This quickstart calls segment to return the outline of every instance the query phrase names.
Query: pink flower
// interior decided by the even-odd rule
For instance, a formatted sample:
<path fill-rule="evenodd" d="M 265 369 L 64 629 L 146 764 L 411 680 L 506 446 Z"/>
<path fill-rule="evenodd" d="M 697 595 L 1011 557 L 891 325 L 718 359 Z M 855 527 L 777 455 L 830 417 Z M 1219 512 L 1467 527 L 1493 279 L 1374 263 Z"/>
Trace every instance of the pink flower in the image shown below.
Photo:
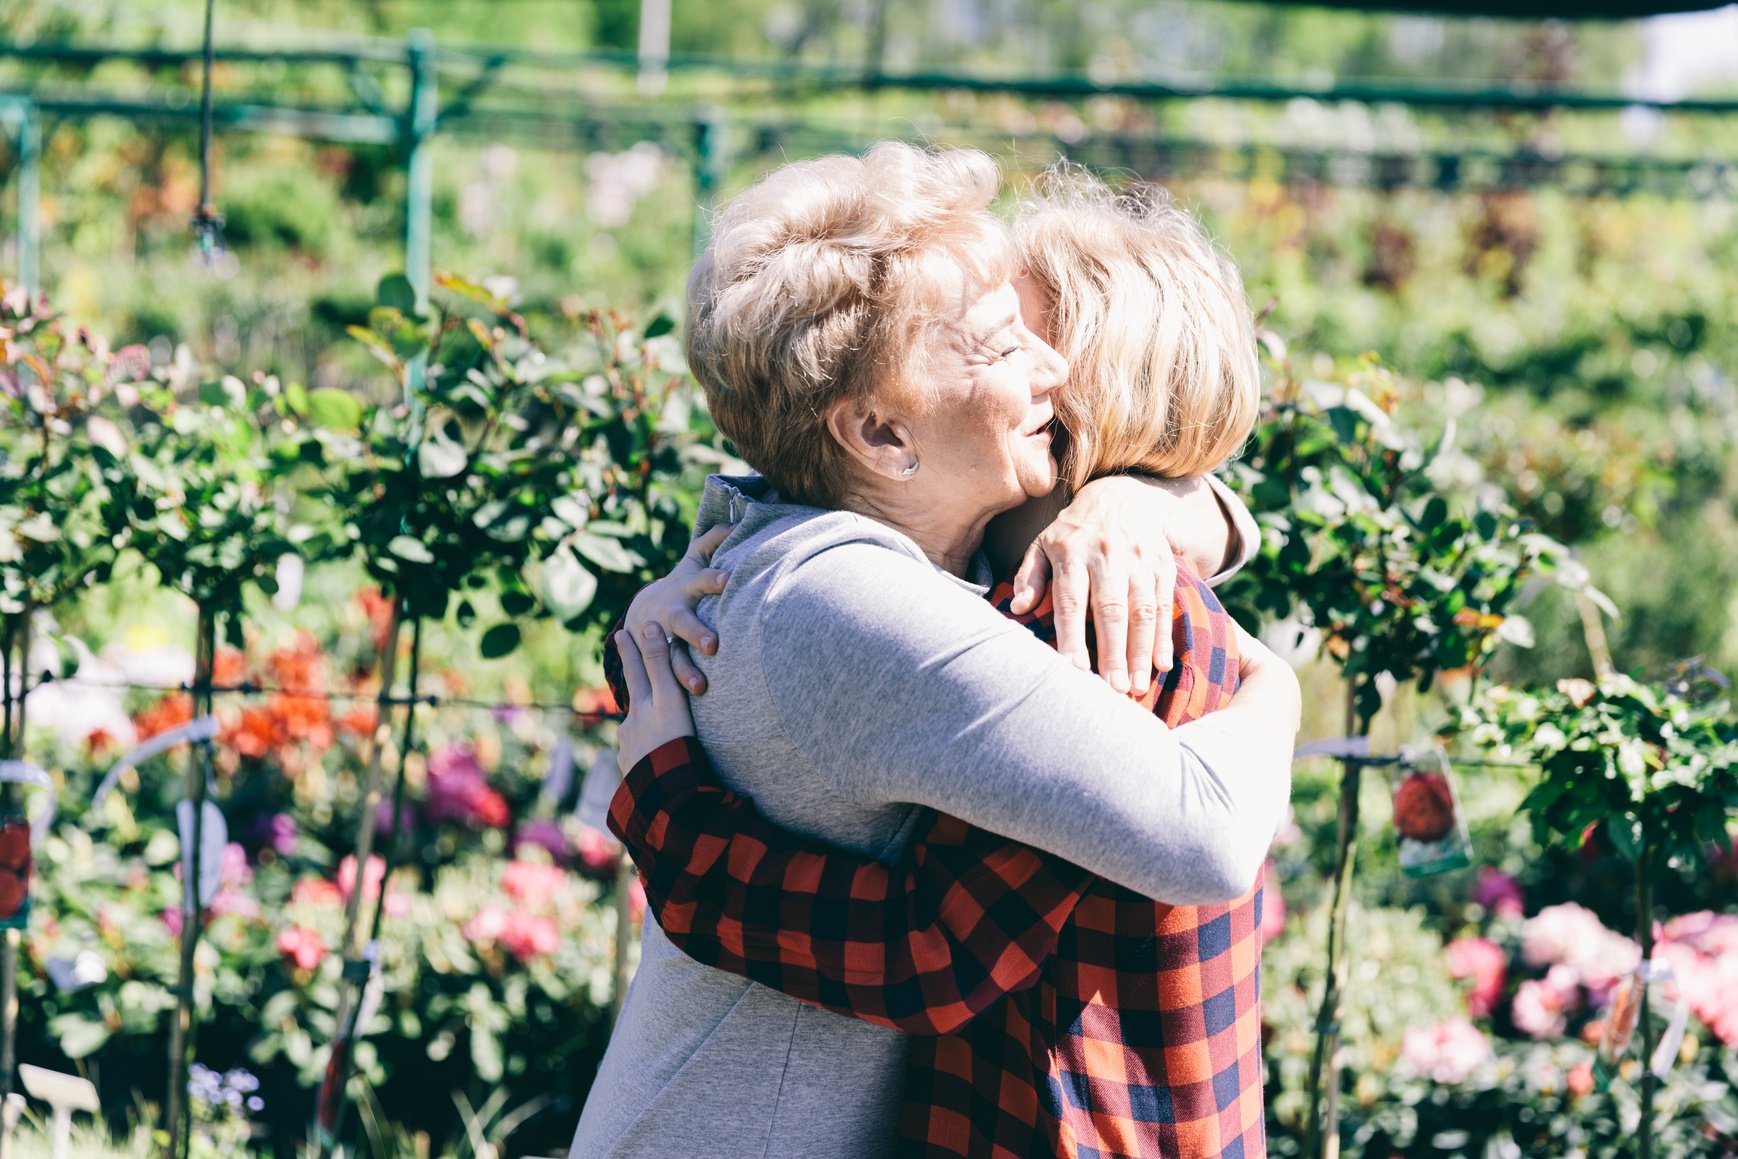
<path fill-rule="evenodd" d="M 230 842 L 225 847 L 221 864 L 220 881 L 227 886 L 244 887 L 252 883 L 254 875 L 244 847 L 238 843 Z"/>
<path fill-rule="evenodd" d="M 1738 1047 L 1738 955 L 1714 942 L 1719 952 L 1711 954 L 1700 953 L 1695 947 L 1696 937 L 1683 941 L 1664 941 L 1657 946 L 1656 955 L 1670 963 L 1685 1001 L 1696 1015 L 1722 1043 Z M 1717 928 L 1698 931 L 1703 938 L 1717 933 Z M 1675 922 L 1668 924 L 1667 929 L 1682 928 Z M 1705 915 L 1690 915 L 1699 918 Z"/>
<path fill-rule="evenodd" d="M 1488 1017 L 1502 995 L 1507 976 L 1507 956 L 1500 946 L 1488 939 L 1480 937 L 1465 937 L 1451 942 L 1446 948 L 1448 970 L 1455 979 L 1471 982 L 1465 996 L 1468 1011 L 1475 1018 Z"/>
<path fill-rule="evenodd" d="M 363 902 L 372 902 L 380 897 L 382 880 L 385 874 L 385 861 L 380 855 L 370 854 L 364 883 Z M 356 860 L 354 855 L 348 855 L 340 863 L 338 874 L 337 888 L 344 901 L 348 902 L 356 887 Z M 385 912 L 388 917 L 402 916 L 409 912 L 411 902 L 396 888 L 390 884 L 386 889 Z"/>
<path fill-rule="evenodd" d="M 1472 891 L 1472 900 L 1493 916 L 1506 917 L 1519 917 L 1524 911 L 1524 895 L 1517 879 L 1488 865 L 1480 869 L 1477 881 Z"/>
<path fill-rule="evenodd" d="M 496 906 L 484 906 L 462 929 L 463 935 L 475 945 L 499 944 L 521 962 L 527 962 L 536 957 L 554 953 L 560 946 L 560 934 L 553 920 L 547 917 L 505 910 Z"/>
<path fill-rule="evenodd" d="M 304 877 L 295 883 L 290 898 L 290 904 L 304 904 L 318 907 L 341 905 L 345 899 L 343 891 L 335 884 L 328 879 L 317 877 Z"/>
<path fill-rule="evenodd" d="M 229 915 L 251 920 L 260 917 L 261 910 L 258 900 L 253 896 L 234 886 L 225 884 L 211 900 L 210 910 L 215 915 Z"/>
<path fill-rule="evenodd" d="M 621 850 L 620 844 L 608 833 L 590 826 L 583 826 L 580 831 L 575 846 L 580 865 L 588 872 L 599 875 L 611 874 L 615 870 Z"/>
<path fill-rule="evenodd" d="M 429 777 L 425 808 L 429 819 L 434 822 L 451 821 L 475 828 L 481 827 L 504 828 L 510 821 L 510 811 L 504 798 L 488 785 L 486 775 L 476 758 L 474 749 L 467 745 L 446 745 L 430 756 L 428 764 Z"/>
<path fill-rule="evenodd" d="M 1566 1031 L 1568 1014 L 1579 1006 L 1579 992 L 1574 969 L 1564 963 L 1552 967 L 1543 980 L 1528 979 L 1520 985 L 1511 1004 L 1511 1017 L 1517 1029 L 1535 1039 L 1554 1039 L 1562 1036 Z"/>
<path fill-rule="evenodd" d="M 647 904 L 643 883 L 637 874 L 631 878 L 628 888 L 628 893 L 630 913 L 635 920 L 643 920 Z"/>
<path fill-rule="evenodd" d="M 310 971 L 316 968 L 324 958 L 327 948 L 317 932 L 302 926 L 291 926 L 280 931 L 276 939 L 276 948 L 297 970 Z"/>
<path fill-rule="evenodd" d="M 527 909 L 538 910 L 548 906 L 566 878 L 565 872 L 557 866 L 530 861 L 514 860 L 504 868 L 502 876 L 502 890 Z"/>
<path fill-rule="evenodd" d="M 1414 1028 L 1405 1034 L 1402 1044 L 1402 1060 L 1417 1073 L 1426 1075 L 1438 1083 L 1456 1084 L 1464 1081 L 1480 1066 L 1494 1059 L 1494 1053 L 1486 1036 L 1465 1019 L 1453 1019 L 1428 1028 Z"/>
<path fill-rule="evenodd" d="M 378 897 L 385 870 L 384 858 L 375 854 L 369 856 L 364 885 L 363 900 L 368 901 Z M 348 855 L 340 863 L 337 881 L 339 891 L 345 901 L 349 901 L 356 888 L 357 878 L 357 863 L 354 855 Z"/>
<path fill-rule="evenodd" d="M 492 905 L 483 907 L 476 915 L 461 928 L 461 932 L 466 939 L 474 944 L 491 944 L 499 941 L 505 928 L 507 914 L 505 910 Z"/>
<path fill-rule="evenodd" d="M 1698 953 L 1714 957 L 1729 955 L 1738 956 L 1738 915 L 1722 914 L 1705 911 L 1680 916 L 1668 922 L 1662 930 L 1662 940 L 1688 945 Z"/>
<path fill-rule="evenodd" d="M 527 962 L 534 958 L 555 953 L 560 944 L 559 932 L 553 920 L 544 916 L 516 912 L 508 915 L 507 923 L 500 942 L 521 962 Z"/>
<path fill-rule="evenodd" d="M 1530 965 L 1543 968 L 1563 963 L 1573 967 L 1581 984 L 1597 994 L 1607 994 L 1619 978 L 1635 969 L 1640 957 L 1639 947 L 1631 940 L 1604 927 L 1592 912 L 1573 902 L 1545 908 L 1523 924 L 1521 932 L 1522 957 Z"/>
<path fill-rule="evenodd" d="M 519 827 L 514 845 L 515 851 L 527 845 L 543 849 L 556 864 L 565 864 L 572 853 L 565 833 L 558 822 L 544 817 L 527 821 Z"/>
<path fill-rule="evenodd" d="M 184 916 L 179 905 L 162 912 L 161 919 L 164 925 L 174 937 L 180 938 L 184 927 Z"/>
<path fill-rule="evenodd" d="M 1264 864 L 1263 879 L 1261 937 L 1264 942 L 1270 942 L 1281 936 L 1286 925 L 1287 907 L 1277 879 L 1274 863 L 1270 860 Z"/>

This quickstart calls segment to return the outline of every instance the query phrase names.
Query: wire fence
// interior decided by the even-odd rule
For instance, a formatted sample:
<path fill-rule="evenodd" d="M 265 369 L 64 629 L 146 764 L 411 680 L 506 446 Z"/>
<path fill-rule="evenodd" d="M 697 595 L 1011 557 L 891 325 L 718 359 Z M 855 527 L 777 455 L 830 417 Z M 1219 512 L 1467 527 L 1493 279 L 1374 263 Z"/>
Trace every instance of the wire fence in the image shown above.
<path fill-rule="evenodd" d="M 1305 87 L 1250 80 L 1103 80 L 1088 76 L 1010 77 L 937 70 L 894 72 L 792 62 L 677 55 L 655 62 L 672 86 L 655 99 L 635 99 L 629 82 L 646 64 L 630 52 L 557 53 L 483 46 L 439 46 L 428 32 L 401 40 L 359 40 L 331 46 L 273 49 L 240 46 L 215 49 L 214 62 L 252 77 L 225 77 L 225 91 L 209 110 L 217 131 L 274 133 L 346 145 L 398 146 L 407 175 L 404 217 L 405 268 L 414 285 L 427 285 L 434 189 L 427 151 L 434 136 L 531 142 L 557 149 L 592 151 L 650 141 L 682 157 L 690 173 L 696 243 L 733 161 L 861 147 L 887 131 L 814 111 L 795 117 L 766 110 L 812 97 L 868 96 L 890 92 L 1067 102 L 1110 97 L 1151 108 L 1201 101 L 1280 107 L 1299 101 L 1397 107 L 1446 114 L 1614 113 L 1634 109 L 1721 121 L 1738 112 L 1738 99 L 1666 100 L 1536 86 L 1459 86 L 1364 82 Z M 1474 192 L 1552 186 L 1578 196 L 1648 194 L 1726 200 L 1738 192 L 1738 165 L 1718 148 L 1680 157 L 1637 152 L 1550 155 L 1530 148 L 1358 146 L 1349 141 L 1317 146 L 1247 140 L 1211 141 L 1159 132 L 1008 132 L 1005 127 L 966 123 L 945 130 L 949 141 L 1130 171 L 1157 180 L 1200 175 L 1401 189 Z M 200 49 L 0 42 L 0 122 L 11 139 L 17 190 L 18 281 L 39 289 L 42 127 L 106 117 L 170 128 L 198 123 L 202 111 L 186 87 L 161 82 L 204 62 Z M 152 83 L 128 89 L 92 81 L 99 67 L 131 64 Z M 286 69 L 312 70 L 288 97 L 282 75 Z"/>

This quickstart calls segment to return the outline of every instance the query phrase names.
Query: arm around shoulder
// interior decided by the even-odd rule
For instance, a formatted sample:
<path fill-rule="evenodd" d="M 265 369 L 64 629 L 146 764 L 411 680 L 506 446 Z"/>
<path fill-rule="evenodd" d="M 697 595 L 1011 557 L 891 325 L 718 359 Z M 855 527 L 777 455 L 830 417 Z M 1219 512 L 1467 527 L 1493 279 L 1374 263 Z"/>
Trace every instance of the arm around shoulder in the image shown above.
<path fill-rule="evenodd" d="M 966 589 L 915 560 L 872 544 L 850 544 L 806 561 L 764 613 L 763 673 L 788 733 L 816 771 L 852 799 L 873 803 L 915 802 L 1048 851 L 1148 896 L 1180 905 L 1229 900 L 1248 887 L 1230 888 L 1248 847 L 1265 848 L 1284 811 L 1296 714 L 1278 719 L 1259 737 L 1194 733 L 1205 721 L 1169 730 L 1151 714 L 1070 665 Z"/>

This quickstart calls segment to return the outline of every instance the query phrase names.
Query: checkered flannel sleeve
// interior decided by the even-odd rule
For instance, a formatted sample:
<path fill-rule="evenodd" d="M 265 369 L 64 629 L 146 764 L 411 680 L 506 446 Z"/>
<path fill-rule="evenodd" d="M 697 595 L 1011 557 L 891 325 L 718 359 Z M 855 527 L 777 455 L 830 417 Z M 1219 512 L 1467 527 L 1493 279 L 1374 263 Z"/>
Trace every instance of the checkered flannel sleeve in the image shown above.
<path fill-rule="evenodd" d="M 820 1007 L 914 1034 L 948 1034 L 1008 994 L 1032 985 L 1091 875 L 1067 862 L 940 815 L 894 866 L 783 830 L 764 819 L 750 799 L 724 788 L 695 738 L 680 738 L 656 749 L 631 770 L 612 801 L 609 824 L 640 868 L 649 908 L 673 943 L 691 957 Z"/>

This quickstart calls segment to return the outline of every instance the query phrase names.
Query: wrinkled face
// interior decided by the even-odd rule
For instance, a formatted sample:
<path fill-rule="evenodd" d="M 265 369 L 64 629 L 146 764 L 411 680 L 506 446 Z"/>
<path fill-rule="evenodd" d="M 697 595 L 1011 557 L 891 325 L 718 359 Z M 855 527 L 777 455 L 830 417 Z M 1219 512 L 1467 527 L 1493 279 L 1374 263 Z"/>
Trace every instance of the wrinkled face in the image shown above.
<path fill-rule="evenodd" d="M 974 500 L 993 513 L 1009 509 L 1029 498 L 1048 494 L 1057 482 L 1057 464 L 1051 449 L 1052 391 L 1064 382 L 1067 367 L 1061 357 L 1029 327 L 1021 309 L 1021 296 L 1013 284 L 1005 283 L 966 303 L 954 321 L 930 331 L 926 412 L 911 422 L 911 434 L 918 454 L 924 490 L 939 503 Z"/>

